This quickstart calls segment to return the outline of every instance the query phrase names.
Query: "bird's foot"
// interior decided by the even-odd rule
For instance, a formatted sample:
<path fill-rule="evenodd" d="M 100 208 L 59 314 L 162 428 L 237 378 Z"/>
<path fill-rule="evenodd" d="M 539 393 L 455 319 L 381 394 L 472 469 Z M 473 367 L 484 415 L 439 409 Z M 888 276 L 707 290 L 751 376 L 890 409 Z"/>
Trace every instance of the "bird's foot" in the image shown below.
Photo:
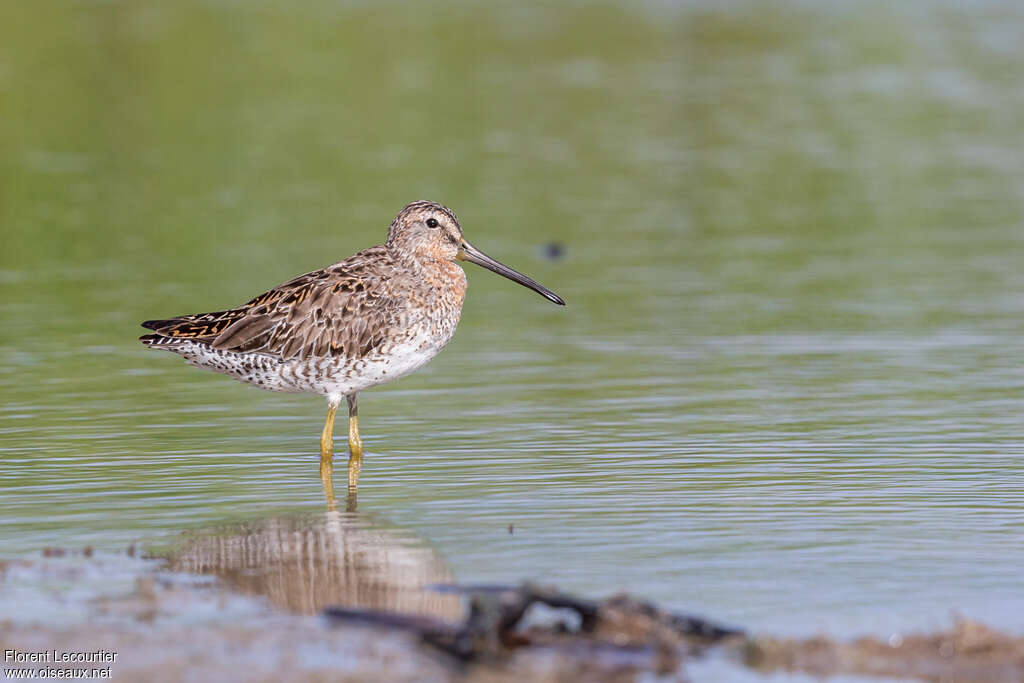
<path fill-rule="evenodd" d="M 333 451 L 329 448 L 325 450 L 322 442 L 321 447 L 320 474 L 322 483 L 327 501 L 328 509 L 334 511 L 336 505 L 333 487 Z"/>

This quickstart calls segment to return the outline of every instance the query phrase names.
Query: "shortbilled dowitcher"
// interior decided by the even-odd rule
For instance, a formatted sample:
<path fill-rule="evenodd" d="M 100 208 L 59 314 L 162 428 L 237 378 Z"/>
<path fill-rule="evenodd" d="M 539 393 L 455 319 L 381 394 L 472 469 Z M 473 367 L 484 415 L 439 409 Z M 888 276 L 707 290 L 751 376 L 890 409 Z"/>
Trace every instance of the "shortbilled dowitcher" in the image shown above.
<path fill-rule="evenodd" d="M 333 500 L 332 472 L 333 426 L 337 408 L 346 397 L 349 410 L 349 489 L 355 490 L 363 451 L 358 429 L 357 398 L 359 391 L 408 375 L 432 359 L 451 339 L 459 321 L 467 284 L 466 275 L 456 261 L 473 262 L 538 292 L 553 303 L 564 305 L 564 300 L 535 281 L 485 255 L 465 240 L 455 213 L 435 202 L 419 201 L 406 205 L 390 225 L 385 245 L 368 248 L 336 264 L 297 277 L 233 309 L 142 322 L 155 333 L 139 337 L 147 347 L 175 352 L 195 366 L 227 374 L 238 380 L 272 391 L 316 393 L 327 397 L 328 411 L 320 442 L 321 475 L 329 500 Z"/>

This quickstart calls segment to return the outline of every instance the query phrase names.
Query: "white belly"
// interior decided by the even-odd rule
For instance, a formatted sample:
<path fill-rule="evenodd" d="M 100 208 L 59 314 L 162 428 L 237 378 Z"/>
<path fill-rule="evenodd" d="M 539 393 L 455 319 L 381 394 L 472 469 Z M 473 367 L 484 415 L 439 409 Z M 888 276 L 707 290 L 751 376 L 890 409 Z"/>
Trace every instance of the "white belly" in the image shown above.
<path fill-rule="evenodd" d="M 420 368 L 437 355 L 453 336 L 458 320 L 458 314 L 439 324 L 421 319 L 398 338 L 386 343 L 363 358 L 331 357 L 282 360 L 270 354 L 233 352 L 214 348 L 204 343 L 184 339 L 153 347 L 178 353 L 194 366 L 226 374 L 240 381 L 271 391 L 317 393 L 335 401 L 345 396 L 400 378 Z"/>
<path fill-rule="evenodd" d="M 374 354 L 354 362 L 344 372 L 315 383 L 315 387 L 309 389 L 333 399 L 360 391 L 397 379 L 418 370 L 437 355 L 450 339 L 451 335 L 441 338 L 429 335 L 422 331 L 409 339 L 384 349 L 384 353 Z"/>

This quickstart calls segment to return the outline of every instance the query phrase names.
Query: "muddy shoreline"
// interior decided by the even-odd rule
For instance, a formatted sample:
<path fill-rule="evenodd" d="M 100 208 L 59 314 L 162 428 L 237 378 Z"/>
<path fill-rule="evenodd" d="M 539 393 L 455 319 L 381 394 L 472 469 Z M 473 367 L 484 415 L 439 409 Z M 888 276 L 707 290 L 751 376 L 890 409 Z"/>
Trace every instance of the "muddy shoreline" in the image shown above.
<path fill-rule="evenodd" d="M 693 680 L 690 669 L 711 661 L 722 671 L 742 672 L 747 680 L 798 672 L 820 678 L 843 675 L 929 681 L 1024 681 L 1024 637 L 1000 632 L 963 617 L 941 632 L 842 641 L 823 636 L 802 639 L 750 633 L 739 626 L 670 611 L 623 594 L 595 599 L 562 593 L 557 588 L 527 583 L 517 586 L 459 585 L 450 569 L 432 550 L 400 531 L 367 524 L 356 516 L 329 512 L 326 516 L 266 519 L 183 536 L 170 550 L 149 556 L 47 548 L 36 557 L 0 562 L 0 642 L 4 651 L 70 653 L 72 660 L 97 651 L 116 653 L 115 661 L 104 664 L 113 680 L 247 680 L 534 681 Z M 56 669 L 88 666 L 80 661 L 12 665 Z"/>

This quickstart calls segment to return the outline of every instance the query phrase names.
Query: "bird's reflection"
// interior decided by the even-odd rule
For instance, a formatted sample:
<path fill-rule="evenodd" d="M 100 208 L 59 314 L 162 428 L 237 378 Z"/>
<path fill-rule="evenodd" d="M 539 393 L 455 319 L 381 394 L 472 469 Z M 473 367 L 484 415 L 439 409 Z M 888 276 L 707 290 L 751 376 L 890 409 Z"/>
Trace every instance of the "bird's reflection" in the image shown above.
<path fill-rule="evenodd" d="M 347 472 L 348 479 L 346 505 L 346 512 L 357 512 L 357 496 L 358 478 L 362 463 L 363 453 L 361 443 L 358 450 L 351 451 L 349 458 Z M 333 484 L 333 454 L 329 451 L 323 451 L 321 455 L 320 468 L 320 474 L 328 511 L 333 511 L 337 509 L 337 500 L 335 496 Z"/>
<path fill-rule="evenodd" d="M 425 543 L 408 532 L 376 523 L 364 515 L 332 511 L 316 514 L 269 518 L 232 524 L 190 535 L 168 558 L 171 570 L 216 575 L 237 591 L 266 597 L 273 605 L 294 612 L 313 615 L 329 604 L 421 614 L 458 619 L 463 613 L 459 596 L 441 594 L 426 588 L 433 584 L 454 582 L 454 574 L 440 556 Z"/>

